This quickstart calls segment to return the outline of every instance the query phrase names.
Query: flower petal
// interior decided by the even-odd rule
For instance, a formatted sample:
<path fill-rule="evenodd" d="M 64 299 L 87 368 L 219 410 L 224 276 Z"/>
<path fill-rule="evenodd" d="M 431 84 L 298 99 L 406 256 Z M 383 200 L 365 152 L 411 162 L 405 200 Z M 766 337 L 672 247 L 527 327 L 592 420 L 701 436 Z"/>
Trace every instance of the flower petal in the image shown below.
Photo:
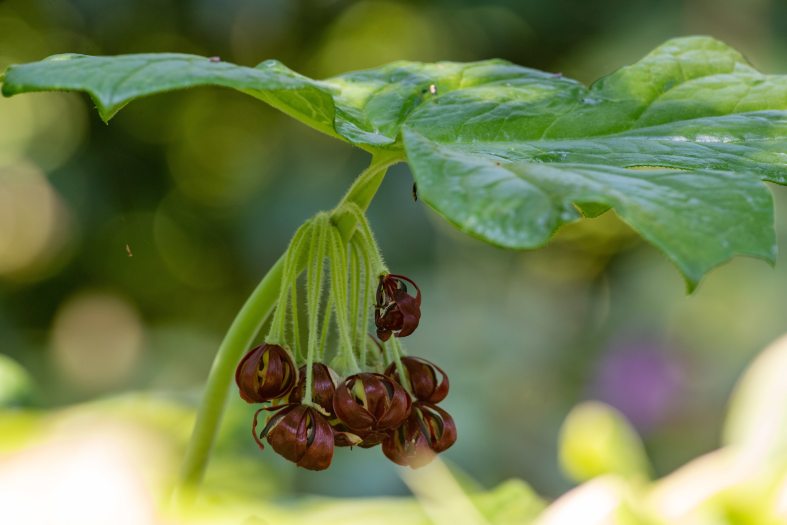
<path fill-rule="evenodd" d="M 323 470 L 329 467 L 332 460 L 334 449 L 334 434 L 332 429 L 325 417 L 312 408 L 307 408 L 304 419 L 308 420 L 307 427 L 307 448 L 304 455 L 297 462 L 298 466 L 311 470 Z"/>
<path fill-rule="evenodd" d="M 265 401 L 258 396 L 258 387 L 259 379 L 257 373 L 263 350 L 262 345 L 252 349 L 244 355 L 236 369 L 235 378 L 242 399 L 248 403 L 256 403 Z"/>
<path fill-rule="evenodd" d="M 334 412 L 339 419 L 351 430 L 355 432 L 368 432 L 375 423 L 375 419 L 363 405 L 356 401 L 356 397 L 352 394 L 348 382 L 352 381 L 352 376 L 338 386 L 334 396 L 333 403 Z"/>
<path fill-rule="evenodd" d="M 448 377 L 442 369 L 433 363 L 425 359 L 414 356 L 406 356 L 401 359 L 403 365 L 407 372 L 413 394 L 418 400 L 436 404 L 443 400 L 447 396 L 449 389 L 449 382 Z M 395 363 L 391 363 L 385 370 L 385 375 L 401 383 L 402 382 L 396 369 Z"/>
<path fill-rule="evenodd" d="M 420 431 L 417 424 L 412 418 L 416 416 L 412 416 L 382 442 L 382 449 L 385 456 L 393 462 L 403 466 L 408 466 L 412 468 L 417 468 L 426 465 L 434 458 L 435 454 L 430 450 L 428 442 L 425 435 Z"/>
<path fill-rule="evenodd" d="M 334 417 L 333 399 L 338 381 L 338 377 L 335 371 L 323 363 L 313 363 L 312 370 L 312 401 L 321 407 L 330 417 Z M 299 379 L 297 384 L 290 394 L 290 401 L 299 403 L 303 400 L 305 393 L 305 386 L 306 366 L 304 365 L 299 368 Z"/>
<path fill-rule="evenodd" d="M 408 394 L 400 385 L 390 378 L 384 375 L 376 373 L 359 373 L 345 379 L 337 388 L 334 398 L 334 409 L 337 416 L 351 431 L 365 438 L 367 434 L 373 431 L 385 431 L 395 428 L 406 418 L 409 413 L 411 401 Z"/>
<path fill-rule="evenodd" d="M 453 445 L 457 438 L 457 433 L 455 424 L 453 419 L 448 412 L 437 406 L 425 403 L 421 403 L 419 408 L 429 431 L 430 447 L 434 452 L 439 453 L 447 449 Z"/>
<path fill-rule="evenodd" d="M 392 382 L 395 386 L 390 402 L 389 410 L 379 419 L 377 426 L 378 430 L 384 430 L 393 429 L 397 427 L 410 415 L 412 402 L 410 396 L 399 384 Z"/>
<path fill-rule="evenodd" d="M 303 405 L 291 405 L 292 407 L 285 415 L 281 417 L 277 424 L 268 430 L 266 437 L 269 443 L 276 452 L 289 460 L 298 463 L 306 452 L 307 446 L 307 429 L 308 421 L 306 415 L 307 407 Z"/>

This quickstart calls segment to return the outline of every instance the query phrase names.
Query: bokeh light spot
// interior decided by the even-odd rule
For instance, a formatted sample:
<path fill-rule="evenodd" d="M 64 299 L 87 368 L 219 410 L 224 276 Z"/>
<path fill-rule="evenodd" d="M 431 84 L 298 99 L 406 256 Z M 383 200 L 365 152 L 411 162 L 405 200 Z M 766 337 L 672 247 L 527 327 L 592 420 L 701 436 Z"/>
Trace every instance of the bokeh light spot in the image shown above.
<path fill-rule="evenodd" d="M 98 292 L 86 292 L 72 298 L 61 306 L 56 316 L 52 332 L 52 345 L 55 361 L 66 380 L 83 389 L 92 390 L 114 387 L 129 378 L 143 350 L 144 333 L 142 323 L 135 309 L 125 300 L 117 296 Z"/>
<path fill-rule="evenodd" d="M 263 119 L 250 119 L 251 112 L 261 110 L 259 103 L 247 97 L 230 96 L 227 92 L 216 91 L 193 96 L 177 121 L 186 131 L 168 148 L 167 157 L 170 171 L 177 188 L 185 196 L 197 204 L 217 208 L 232 208 L 247 201 L 269 181 L 268 171 L 277 143 L 275 136 L 271 136 Z"/>
<path fill-rule="evenodd" d="M 376 1 L 372 2 L 360 2 L 345 10 L 330 30 L 315 59 L 314 68 L 316 76 L 334 75 L 344 71 L 368 68 L 398 60 L 409 60 L 432 61 L 446 58 L 450 44 L 449 37 L 430 18 L 430 11 L 401 3 Z"/>
<path fill-rule="evenodd" d="M 27 278 L 43 273 L 67 245 L 72 233 L 72 224 L 68 210 L 58 195 L 41 172 L 32 165 L 19 165 L 0 167 L 0 277 Z"/>

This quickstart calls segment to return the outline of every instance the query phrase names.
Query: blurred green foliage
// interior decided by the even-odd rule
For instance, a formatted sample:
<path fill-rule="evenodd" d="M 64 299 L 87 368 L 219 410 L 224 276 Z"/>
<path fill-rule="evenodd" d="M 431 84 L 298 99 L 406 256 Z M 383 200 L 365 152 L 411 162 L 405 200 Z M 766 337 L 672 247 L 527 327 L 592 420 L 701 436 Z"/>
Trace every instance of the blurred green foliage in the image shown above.
<path fill-rule="evenodd" d="M 611 473 L 640 482 L 648 480 L 650 468 L 641 443 L 635 431 L 621 414 L 607 405 L 597 402 L 585 402 L 575 407 L 569 414 L 563 424 L 560 446 L 561 466 L 565 472 L 578 482 L 586 481 L 605 474 Z"/>
<path fill-rule="evenodd" d="M 783 336 L 761 353 L 738 382 L 731 401 L 724 446 L 692 460 L 666 476 L 651 481 L 641 442 L 628 421 L 614 408 L 598 401 L 579 404 L 564 421 L 559 442 L 564 469 L 581 484 L 550 503 L 544 500 L 525 482 L 511 478 L 486 491 L 456 468 L 437 459 L 424 469 L 402 470 L 402 478 L 415 497 L 333 498 L 309 496 L 290 499 L 283 497 L 284 477 L 261 462 L 249 461 L 241 450 L 224 450 L 215 459 L 200 498 L 181 505 L 171 505 L 170 492 L 179 455 L 183 450 L 194 411 L 179 402 L 161 395 L 128 394 L 50 411 L 0 409 L 0 452 L 10 458 L 0 469 L 0 500 L 5 516 L 22 523 L 42 523 L 53 513 L 64 523 L 105 523 L 121 514 L 134 525 L 160 523 L 162 517 L 184 524 L 263 523 L 299 524 L 308 523 L 388 523 L 498 525 L 511 524 L 558 525 L 590 524 L 609 525 L 741 525 L 779 525 L 787 518 L 787 441 L 783 437 L 787 384 L 775 380 L 774 365 L 783 370 L 787 355 L 787 336 Z M 35 505 L 40 489 L 48 505 Z M 222 446 L 237 440 L 224 436 Z"/>
<path fill-rule="evenodd" d="M 128 391 L 155 392 L 186 404 L 195 402 L 218 342 L 246 295 L 282 251 L 295 228 L 315 211 L 332 206 L 367 161 L 365 154 L 309 130 L 249 98 L 214 88 L 142 100 L 105 127 L 81 96 L 41 95 L 0 100 L 0 351 L 18 361 L 33 379 L 38 406 L 49 409 Z M 611 214 L 564 228 L 546 250 L 520 253 L 497 250 L 459 235 L 412 199 L 410 175 L 400 166 L 390 172 L 369 213 L 389 266 L 414 277 L 425 292 L 422 326 L 409 342 L 410 351 L 440 363 L 452 379 L 452 393 L 444 404 L 458 422 L 459 440 L 445 457 L 489 488 L 512 476 L 526 480 L 542 495 L 555 497 L 571 486 L 558 467 L 557 438 L 562 420 L 578 401 L 597 398 L 619 409 L 639 431 L 657 477 L 714 448 L 732 383 L 755 352 L 787 329 L 787 257 L 781 256 L 773 270 L 754 260 L 737 260 L 710 274 L 693 296 L 685 297 L 680 277 L 656 251 L 643 245 Z M 787 73 L 787 5 L 777 0 L 598 1 L 383 1 L 301 0 L 175 1 L 119 0 L 111 5 L 93 0 L 6 0 L 0 4 L 0 68 L 62 52 L 101 54 L 165 51 L 195 53 L 249 65 L 272 57 L 315 78 L 395 60 L 472 60 L 495 57 L 589 81 L 637 58 L 669 37 L 707 32 L 740 50 L 762 71 Z M 407 492 L 392 466 L 378 455 L 338 453 L 329 475 L 296 470 L 267 451 L 260 453 L 249 437 L 250 407 L 233 399 L 207 484 L 262 494 L 389 495 Z M 787 245 L 787 192 L 771 185 L 776 201 L 776 224 L 780 245 Z M 179 422 L 183 440 L 191 424 L 185 415 Z M 161 407 L 160 418 L 176 417 Z"/>

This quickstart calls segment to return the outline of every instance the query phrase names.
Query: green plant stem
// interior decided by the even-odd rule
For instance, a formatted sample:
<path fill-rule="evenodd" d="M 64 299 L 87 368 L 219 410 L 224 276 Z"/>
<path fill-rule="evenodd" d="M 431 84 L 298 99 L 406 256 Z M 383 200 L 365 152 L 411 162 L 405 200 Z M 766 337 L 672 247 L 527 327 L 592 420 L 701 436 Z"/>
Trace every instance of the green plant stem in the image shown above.
<path fill-rule="evenodd" d="M 252 343 L 267 317 L 271 312 L 279 294 L 279 288 L 283 273 L 284 257 L 280 257 L 260 282 L 236 316 L 220 346 L 211 368 L 195 424 L 182 467 L 180 479 L 180 488 L 197 487 L 201 481 L 223 413 L 229 387 L 239 360 Z"/>
<path fill-rule="evenodd" d="M 210 371 L 202 400 L 197 412 L 197 417 L 181 470 L 176 497 L 180 497 L 197 489 L 203 477 L 223 414 L 237 363 L 253 342 L 264 322 L 271 312 L 279 295 L 285 257 L 281 257 L 271 268 L 251 294 L 233 321 L 219 348 Z M 352 202 L 365 211 L 378 190 L 388 167 L 401 160 L 400 153 L 385 153 L 374 154 L 370 166 L 360 174 L 340 203 Z M 345 240 L 350 238 L 355 226 L 355 219 L 346 215 L 337 220 L 337 226 Z"/>

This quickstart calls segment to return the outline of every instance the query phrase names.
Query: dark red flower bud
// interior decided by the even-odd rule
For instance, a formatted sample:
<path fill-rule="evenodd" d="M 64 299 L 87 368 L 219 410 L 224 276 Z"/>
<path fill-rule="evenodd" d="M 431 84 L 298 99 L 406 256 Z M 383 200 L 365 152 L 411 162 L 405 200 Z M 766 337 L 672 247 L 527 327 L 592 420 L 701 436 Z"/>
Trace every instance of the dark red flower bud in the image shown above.
<path fill-rule="evenodd" d="M 383 341 L 388 340 L 393 332 L 398 337 L 404 337 L 410 335 L 418 326 L 421 314 L 420 309 L 421 299 L 420 290 L 416 284 L 407 277 L 391 274 L 381 275 L 376 296 L 375 313 L 375 323 L 377 327 L 377 335 Z M 410 283 L 416 290 L 415 298 L 408 293 L 406 283 Z"/>
<path fill-rule="evenodd" d="M 312 402 L 320 406 L 330 417 L 334 417 L 333 404 L 333 399 L 339 377 L 333 370 L 323 363 L 313 363 L 312 368 Z M 299 367 L 299 379 L 289 398 L 291 402 L 299 403 L 303 401 L 305 393 L 306 369 L 306 365 Z"/>
<path fill-rule="evenodd" d="M 255 441 L 263 449 L 261 439 L 265 438 L 271 446 L 277 453 L 301 467 L 311 470 L 324 470 L 330 466 L 334 450 L 334 433 L 326 418 L 315 409 L 305 405 L 292 403 L 273 407 L 266 407 L 257 411 L 254 416 L 253 429 Z M 258 438 L 256 430 L 258 414 L 263 410 L 274 411 L 273 415 L 269 416 L 263 429 Z"/>
<path fill-rule="evenodd" d="M 443 370 L 433 363 L 423 358 L 411 356 L 401 357 L 401 361 L 409 378 L 413 394 L 418 400 L 435 404 L 445 399 L 449 390 L 449 379 Z M 391 363 L 385 371 L 385 375 L 392 378 L 402 384 L 395 363 Z"/>
<path fill-rule="evenodd" d="M 281 398 L 288 394 L 297 382 L 298 376 L 296 367 L 288 351 L 281 346 L 266 343 L 250 350 L 241 360 L 236 370 L 235 378 L 242 398 L 249 403 L 259 403 Z"/>
<path fill-rule="evenodd" d="M 447 412 L 432 404 L 420 402 L 414 402 L 410 416 L 406 421 L 389 435 L 382 443 L 382 449 L 385 455 L 392 461 L 400 465 L 418 468 L 431 462 L 435 455 L 449 448 L 457 439 L 456 429 L 453 419 Z"/>
<path fill-rule="evenodd" d="M 411 404 L 410 397 L 400 384 L 382 374 L 372 373 L 360 373 L 348 377 L 338 385 L 334 397 L 334 411 L 337 417 L 353 432 L 364 438 L 374 432 L 384 432 L 397 427 L 406 419 L 410 412 Z"/>

